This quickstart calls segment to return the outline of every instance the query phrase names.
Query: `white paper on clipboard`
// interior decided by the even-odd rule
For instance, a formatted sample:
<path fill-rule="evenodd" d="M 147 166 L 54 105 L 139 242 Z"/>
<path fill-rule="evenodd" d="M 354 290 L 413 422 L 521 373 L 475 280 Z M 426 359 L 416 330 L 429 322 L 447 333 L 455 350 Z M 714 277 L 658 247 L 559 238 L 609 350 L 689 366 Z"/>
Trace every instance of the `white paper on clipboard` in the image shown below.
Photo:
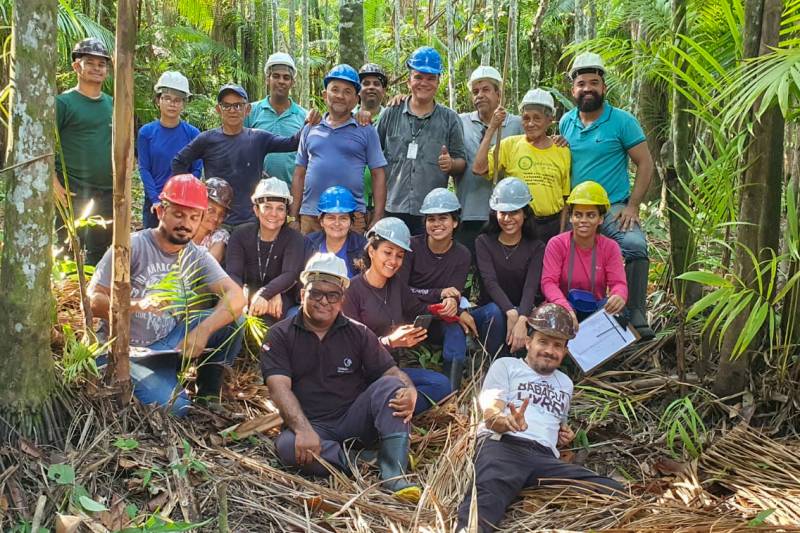
<path fill-rule="evenodd" d="M 572 357 L 584 373 L 588 372 L 608 360 L 621 350 L 636 341 L 637 337 L 630 327 L 624 329 L 612 315 L 601 309 L 581 322 L 576 337 L 568 342 L 567 347 Z"/>

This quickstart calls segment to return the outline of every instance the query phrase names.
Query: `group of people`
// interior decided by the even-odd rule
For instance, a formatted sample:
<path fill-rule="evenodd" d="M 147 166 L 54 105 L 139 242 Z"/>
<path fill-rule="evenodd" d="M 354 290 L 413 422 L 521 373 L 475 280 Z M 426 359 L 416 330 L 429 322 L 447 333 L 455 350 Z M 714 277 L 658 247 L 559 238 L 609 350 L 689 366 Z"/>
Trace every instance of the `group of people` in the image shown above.
<path fill-rule="evenodd" d="M 617 482 L 560 461 L 558 450 L 575 436 L 566 424 L 573 382 L 558 368 L 582 319 L 601 309 L 631 323 L 643 338 L 653 337 L 646 318 L 648 248 L 639 220 L 639 207 L 650 181 L 652 165 L 644 134 L 634 116 L 606 102 L 605 68 L 597 53 L 579 54 L 569 72 L 576 107 L 561 117 L 558 136 L 551 131 L 557 111 L 552 94 L 536 87 L 525 94 L 516 116 L 499 106 L 504 80 L 491 66 L 478 66 L 468 80 L 474 111 L 459 114 L 435 101 L 443 66 L 439 53 L 431 47 L 420 47 L 408 58 L 408 96 L 385 103 L 388 78 L 377 64 L 334 66 L 324 78 L 326 114 L 300 108 L 290 97 L 296 70 L 290 54 L 270 55 L 264 69 L 269 96 L 252 104 L 242 86 L 227 83 L 216 94 L 221 127 L 201 132 L 180 118 L 190 94 L 188 79 L 178 72 L 165 72 L 154 86 L 160 118 L 140 128 L 137 145 L 139 171 L 144 187 L 143 228 L 131 238 L 131 344 L 157 353 L 130 362 L 135 395 L 143 402 L 169 406 L 178 417 L 189 411 L 190 398 L 178 383 L 177 370 L 188 358 L 198 364 L 195 398 L 207 401 L 219 396 L 225 369 L 241 350 L 243 315 L 261 317 L 270 327 L 261 352 L 261 372 L 286 425 L 275 443 L 281 460 L 312 475 L 326 475 L 329 467 L 347 471 L 360 460 L 375 460 L 385 487 L 404 499 L 417 501 L 422 489 L 407 476 L 410 419 L 460 388 L 471 337 L 493 357 L 479 399 L 484 417 L 476 459 L 476 495 L 481 529 L 491 530 L 520 489 L 553 477 L 589 481 L 600 491 L 622 490 Z M 96 213 L 111 213 L 110 98 L 101 91 L 112 58 L 101 42 L 88 38 L 75 46 L 72 57 L 79 84 L 56 99 L 63 163 L 57 166 L 56 194 L 61 202 L 69 191 L 77 207 L 94 200 Z M 98 262 L 89 290 L 94 315 L 108 319 L 111 269 L 110 233 L 91 227 L 83 238 L 88 262 Z M 398 351 L 431 342 L 442 347 L 443 370 L 398 367 Z M 164 279 L 171 273 L 184 281 L 180 288 L 209 295 L 205 309 L 181 311 L 164 297 Z M 468 494 L 459 510 L 459 523 L 465 526 L 472 497 Z M 470 271 L 479 286 L 477 300 L 466 292 Z M 628 167 L 636 166 L 632 188 Z"/>

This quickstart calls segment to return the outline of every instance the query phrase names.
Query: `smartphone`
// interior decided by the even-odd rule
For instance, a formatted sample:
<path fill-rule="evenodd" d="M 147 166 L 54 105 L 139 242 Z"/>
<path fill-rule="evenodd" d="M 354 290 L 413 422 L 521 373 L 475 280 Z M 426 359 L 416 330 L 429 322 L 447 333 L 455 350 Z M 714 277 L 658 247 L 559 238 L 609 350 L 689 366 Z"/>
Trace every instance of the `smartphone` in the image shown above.
<path fill-rule="evenodd" d="M 422 328 L 427 330 L 429 327 L 433 318 L 432 314 L 425 314 L 419 315 L 415 318 L 413 325 L 416 328 Z"/>

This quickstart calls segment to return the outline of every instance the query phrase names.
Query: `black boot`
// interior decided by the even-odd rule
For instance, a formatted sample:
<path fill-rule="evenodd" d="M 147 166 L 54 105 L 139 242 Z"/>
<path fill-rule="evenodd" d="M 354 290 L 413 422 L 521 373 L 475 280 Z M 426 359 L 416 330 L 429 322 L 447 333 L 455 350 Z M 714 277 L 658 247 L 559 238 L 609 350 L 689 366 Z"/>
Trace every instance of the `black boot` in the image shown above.
<path fill-rule="evenodd" d="M 635 259 L 626 262 L 625 266 L 628 289 L 628 297 L 627 306 L 630 316 L 630 323 L 638 332 L 642 340 L 649 340 L 654 338 L 655 334 L 648 323 L 646 313 L 647 308 L 646 304 L 649 264 L 649 259 Z"/>
<path fill-rule="evenodd" d="M 452 391 L 454 392 L 459 390 L 461 386 L 462 381 L 465 362 L 464 360 L 454 360 L 450 363 L 447 375 L 450 382 Z"/>
<path fill-rule="evenodd" d="M 421 495 L 421 490 L 419 486 L 409 482 L 405 478 L 408 466 L 408 458 L 410 439 L 408 433 L 393 433 L 382 437 L 378 454 L 378 466 L 380 473 L 380 478 L 384 481 L 383 486 L 390 491 L 399 499 L 414 503 L 418 502 Z"/>
<path fill-rule="evenodd" d="M 196 401 L 203 405 L 212 406 L 210 405 L 220 406 L 221 395 L 221 391 L 224 380 L 224 365 L 215 363 L 207 363 L 197 367 L 197 388 Z"/>

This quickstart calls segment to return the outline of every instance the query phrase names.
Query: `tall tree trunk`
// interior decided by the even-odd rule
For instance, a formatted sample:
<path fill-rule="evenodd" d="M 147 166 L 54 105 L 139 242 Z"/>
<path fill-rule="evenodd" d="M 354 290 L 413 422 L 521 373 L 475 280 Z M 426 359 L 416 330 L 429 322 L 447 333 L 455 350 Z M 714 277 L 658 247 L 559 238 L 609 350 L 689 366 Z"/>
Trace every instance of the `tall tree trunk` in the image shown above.
<path fill-rule="evenodd" d="M 586 8 L 587 0 L 574 0 L 574 35 L 573 39 L 575 43 L 579 43 L 585 41 L 588 37 Z"/>
<path fill-rule="evenodd" d="M 288 47 L 289 54 L 296 54 L 297 47 L 296 30 L 296 12 L 297 6 L 295 0 L 288 0 L 288 10 L 287 25 L 288 35 L 287 39 L 289 48 Z"/>
<path fill-rule="evenodd" d="M 301 0 L 301 35 L 302 63 L 301 67 L 302 73 L 302 105 L 308 109 L 310 106 L 311 83 L 310 76 L 310 60 L 309 37 L 309 23 L 308 19 L 309 9 L 308 0 Z"/>
<path fill-rule="evenodd" d="M 773 203 L 770 188 L 782 188 L 782 164 L 784 121 L 777 103 L 773 103 L 752 126 L 752 135 L 747 150 L 746 169 L 741 190 L 738 235 L 734 267 L 739 277 L 750 287 L 756 287 L 756 275 L 748 249 L 758 257 L 762 257 L 766 247 L 773 246 L 774 239 L 764 236 L 759 226 L 763 219 L 762 211 Z M 769 53 L 770 47 L 778 47 L 781 12 L 783 8 L 781 0 L 746 0 L 745 5 L 745 25 L 743 39 L 746 58 Z M 723 342 L 719 369 L 713 390 L 719 395 L 726 396 L 744 390 L 748 381 L 749 358 L 747 350 L 740 357 L 734 357 L 734 347 L 751 309 L 746 307 L 730 326 Z M 751 345 L 761 343 L 761 337 L 757 335 Z M 779 224 L 773 224 L 770 229 L 774 232 Z M 756 103 L 754 110 L 761 104 Z"/>
<path fill-rule="evenodd" d="M 402 7 L 401 0 L 394 0 L 394 38 L 395 60 L 395 73 L 399 75 L 403 70 L 403 63 L 401 43 L 401 28 L 403 20 L 402 17 Z"/>
<path fill-rule="evenodd" d="M 671 134 L 673 151 L 672 160 L 674 171 L 667 174 L 667 180 L 671 252 L 671 261 L 675 295 L 680 308 L 684 309 L 696 300 L 699 295 L 697 285 L 675 279 L 679 275 L 687 271 L 694 259 L 695 249 L 695 242 L 689 222 L 691 218 L 690 198 L 686 188 L 690 186 L 691 178 L 689 163 L 691 156 L 690 129 L 690 115 L 687 110 L 688 102 L 681 90 L 686 85 L 681 76 L 674 74 L 673 81 Z M 673 32 L 676 47 L 682 47 L 680 36 L 686 34 L 686 17 L 687 9 L 686 0 L 672 0 Z M 679 55 L 675 54 L 676 67 L 685 73 L 686 63 Z"/>
<path fill-rule="evenodd" d="M 510 67 L 512 73 L 511 86 L 511 98 L 506 98 L 504 104 L 505 107 L 515 106 L 519 100 L 519 81 L 518 46 L 518 0 L 509 0 L 508 27 L 507 31 L 510 32 L 511 39 L 510 44 L 511 48 Z M 504 78 L 504 82 L 508 87 L 508 80 Z"/>
<path fill-rule="evenodd" d="M 55 122 L 55 98 L 57 55 L 57 0 L 28 0 L 15 4 L 13 11 L 13 70 L 10 78 L 15 81 L 12 102 L 9 166 L 3 176 L 7 181 L 4 215 L 4 243 L 0 273 L 0 292 L 3 302 L 0 308 L 0 440 L 15 439 L 21 436 L 43 441 L 56 440 L 57 435 L 47 436 L 47 430 L 55 431 L 59 426 L 52 423 L 52 410 L 56 389 L 53 360 L 50 348 L 50 335 L 54 303 L 51 294 L 53 201 L 52 182 L 54 178 Z"/>
<path fill-rule="evenodd" d="M 131 180 L 133 165 L 133 123 L 134 89 L 133 67 L 136 38 L 135 24 L 137 4 L 135 0 L 119 0 L 116 25 L 115 70 L 112 152 L 113 151 L 114 208 L 111 300 L 110 305 L 110 336 L 113 340 L 106 377 L 109 383 L 117 392 L 117 400 L 120 407 L 125 406 L 130 402 L 131 392 L 129 352 L 130 334 L 130 300 L 131 296 L 130 263 Z"/>
<path fill-rule="evenodd" d="M 366 62 L 366 52 L 364 34 L 364 21 L 363 0 L 341 0 L 339 8 L 339 63 L 345 63 L 350 65 L 357 69 Z"/>
<path fill-rule="evenodd" d="M 446 0 L 445 5 L 447 42 L 448 48 L 447 52 L 448 74 L 448 85 L 449 107 L 452 109 L 456 109 L 457 92 L 455 78 L 456 74 L 455 70 L 454 51 L 454 16 L 453 12 L 454 8 L 453 4 L 450 0 Z"/>
<path fill-rule="evenodd" d="M 530 83 L 531 87 L 537 87 L 541 84 L 542 74 L 541 39 L 541 31 L 544 20 L 549 4 L 549 0 L 540 0 L 539 3 L 528 38 L 530 44 L 531 58 L 531 62 Z"/>
<path fill-rule="evenodd" d="M 279 37 L 280 37 L 278 21 L 279 20 L 278 9 L 278 0 L 271 0 L 270 18 L 272 38 L 271 43 L 272 45 L 270 53 L 274 53 L 278 51 L 280 46 Z"/>

